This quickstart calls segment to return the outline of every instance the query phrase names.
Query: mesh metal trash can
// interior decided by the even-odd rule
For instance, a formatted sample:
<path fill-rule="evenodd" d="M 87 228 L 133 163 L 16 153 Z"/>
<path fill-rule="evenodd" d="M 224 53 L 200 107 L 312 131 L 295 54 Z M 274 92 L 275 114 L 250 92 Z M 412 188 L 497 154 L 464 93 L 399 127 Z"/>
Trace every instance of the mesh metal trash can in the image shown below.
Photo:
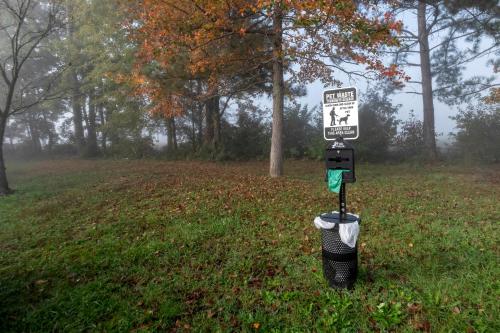
<path fill-rule="evenodd" d="M 322 249 L 323 269 L 324 275 L 329 284 L 333 288 L 353 288 L 355 282 L 357 277 L 358 270 L 357 245 L 353 248 L 350 247 L 342 242 L 339 233 L 339 226 L 337 223 L 333 229 L 321 229 L 322 237 Z"/>

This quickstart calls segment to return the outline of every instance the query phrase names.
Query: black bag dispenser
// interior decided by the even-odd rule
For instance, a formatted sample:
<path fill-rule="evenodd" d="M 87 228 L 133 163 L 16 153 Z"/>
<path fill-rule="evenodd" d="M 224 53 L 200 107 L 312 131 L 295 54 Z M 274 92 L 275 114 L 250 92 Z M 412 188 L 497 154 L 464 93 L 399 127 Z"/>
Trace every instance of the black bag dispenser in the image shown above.
<path fill-rule="evenodd" d="M 326 150 L 326 168 L 327 172 L 331 169 L 339 169 L 348 170 L 349 172 L 343 173 L 343 182 L 348 183 L 353 183 L 356 181 L 355 174 L 355 168 L 354 149 L 349 143 L 344 141 L 344 140 L 340 138 L 332 144 L 328 146 Z"/>

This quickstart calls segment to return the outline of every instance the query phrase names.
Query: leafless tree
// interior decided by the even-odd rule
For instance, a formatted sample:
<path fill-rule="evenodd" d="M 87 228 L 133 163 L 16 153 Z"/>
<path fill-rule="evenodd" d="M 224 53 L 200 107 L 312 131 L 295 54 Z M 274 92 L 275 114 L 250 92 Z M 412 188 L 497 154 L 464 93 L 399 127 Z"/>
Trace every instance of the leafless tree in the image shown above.
<path fill-rule="evenodd" d="M 58 69 L 54 68 L 45 72 L 31 70 L 40 62 L 44 62 L 45 43 L 54 31 L 60 28 L 59 17 L 60 8 L 57 2 L 50 0 L 46 1 L 26 0 L 0 0 L 0 196 L 11 193 L 7 179 L 3 149 L 4 138 L 7 124 L 9 117 L 23 112 L 27 112 L 36 105 L 52 97 L 52 88 L 56 81 Z"/>

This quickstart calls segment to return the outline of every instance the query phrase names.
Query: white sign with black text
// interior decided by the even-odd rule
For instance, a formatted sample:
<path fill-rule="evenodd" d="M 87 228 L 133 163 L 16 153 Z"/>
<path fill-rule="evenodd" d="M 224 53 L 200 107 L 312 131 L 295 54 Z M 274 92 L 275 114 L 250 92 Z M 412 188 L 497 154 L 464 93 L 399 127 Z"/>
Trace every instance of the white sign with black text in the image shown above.
<path fill-rule="evenodd" d="M 340 137 L 349 140 L 356 140 L 359 136 L 358 107 L 358 95 L 356 87 L 348 87 L 346 88 L 325 90 L 323 96 L 323 109 L 324 131 L 324 138 L 327 140 L 334 140 Z"/>

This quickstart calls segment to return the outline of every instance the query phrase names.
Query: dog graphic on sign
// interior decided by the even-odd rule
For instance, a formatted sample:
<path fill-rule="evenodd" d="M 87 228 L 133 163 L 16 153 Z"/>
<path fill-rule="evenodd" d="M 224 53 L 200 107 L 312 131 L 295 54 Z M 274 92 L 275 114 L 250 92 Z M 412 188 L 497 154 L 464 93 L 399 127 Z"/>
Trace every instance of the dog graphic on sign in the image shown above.
<path fill-rule="evenodd" d="M 346 123 L 344 124 L 347 125 L 347 121 L 350 116 L 348 113 L 345 117 L 343 117 L 339 118 L 339 125 L 343 124 L 342 123 L 342 122 Z"/>

